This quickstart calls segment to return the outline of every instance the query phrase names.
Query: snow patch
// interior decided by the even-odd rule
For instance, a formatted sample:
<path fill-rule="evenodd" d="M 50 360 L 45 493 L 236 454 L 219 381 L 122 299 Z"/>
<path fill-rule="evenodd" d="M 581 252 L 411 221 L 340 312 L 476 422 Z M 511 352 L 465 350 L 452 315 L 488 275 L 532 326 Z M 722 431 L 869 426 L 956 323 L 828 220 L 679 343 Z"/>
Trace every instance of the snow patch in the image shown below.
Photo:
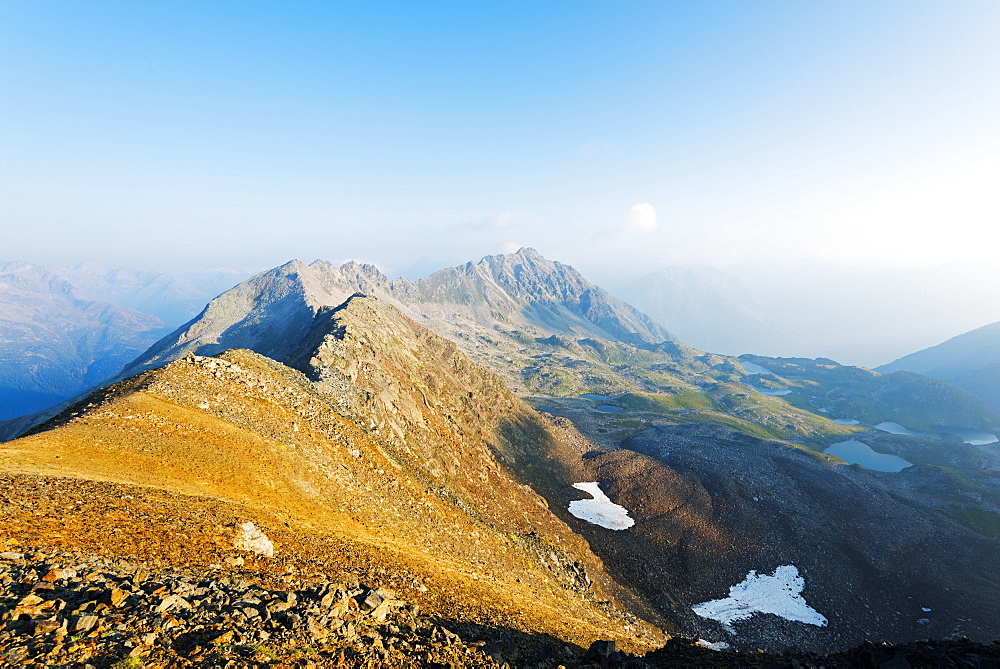
<path fill-rule="evenodd" d="M 570 513 L 576 517 L 591 523 L 613 530 L 623 530 L 635 525 L 635 520 L 629 517 L 628 510 L 621 506 L 613 503 L 600 488 L 598 482 L 584 482 L 572 484 L 574 488 L 581 490 L 590 494 L 593 499 L 571 501 L 568 508 Z"/>
<path fill-rule="evenodd" d="M 759 574 L 752 570 L 744 581 L 730 588 L 729 597 L 710 601 L 693 606 L 693 611 L 699 616 L 716 620 L 728 631 L 733 632 L 732 623 L 750 618 L 756 613 L 772 613 L 788 620 L 819 626 L 827 626 L 827 619 L 809 606 L 801 595 L 805 582 L 794 565 L 778 566 L 773 575 Z"/>
<path fill-rule="evenodd" d="M 725 642 L 710 642 L 706 640 L 702 639 L 698 639 L 697 644 L 698 645 L 711 650 L 718 651 L 725 651 L 730 648 L 729 644 Z"/>

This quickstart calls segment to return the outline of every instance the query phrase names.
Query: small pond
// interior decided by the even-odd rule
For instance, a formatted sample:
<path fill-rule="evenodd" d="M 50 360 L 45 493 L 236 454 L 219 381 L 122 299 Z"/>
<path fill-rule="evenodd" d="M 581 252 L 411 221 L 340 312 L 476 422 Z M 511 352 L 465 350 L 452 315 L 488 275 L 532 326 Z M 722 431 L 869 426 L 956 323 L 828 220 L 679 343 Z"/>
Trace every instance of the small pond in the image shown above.
<path fill-rule="evenodd" d="M 904 427 L 894 422 L 883 422 L 873 426 L 877 429 L 895 435 L 902 435 L 930 439 L 941 439 L 940 435 L 929 433 L 923 433 L 911 431 Z"/>
<path fill-rule="evenodd" d="M 913 464 L 895 455 L 878 453 L 862 442 L 853 439 L 833 444 L 823 452 L 839 458 L 850 464 L 858 464 L 867 469 L 885 472 L 899 472 Z"/>
<path fill-rule="evenodd" d="M 764 367 L 748 361 L 740 360 L 741 364 L 748 373 L 753 374 L 759 374 L 777 376 L 777 374 Z"/>
<path fill-rule="evenodd" d="M 608 413 L 616 413 L 624 410 L 620 407 L 610 405 L 598 405 L 595 407 L 597 411 Z"/>
<path fill-rule="evenodd" d="M 958 436 L 966 443 L 972 445 L 986 445 L 996 443 L 1000 440 L 995 434 L 977 430 L 946 426 L 935 426 L 934 429 L 947 434 Z"/>
<path fill-rule="evenodd" d="M 609 396 L 590 393 L 580 395 L 580 397 L 591 400 L 598 401 L 605 400 L 609 399 Z"/>
<path fill-rule="evenodd" d="M 835 418 L 833 422 L 843 425 L 859 425 L 860 421 L 854 419 L 844 418 Z"/>

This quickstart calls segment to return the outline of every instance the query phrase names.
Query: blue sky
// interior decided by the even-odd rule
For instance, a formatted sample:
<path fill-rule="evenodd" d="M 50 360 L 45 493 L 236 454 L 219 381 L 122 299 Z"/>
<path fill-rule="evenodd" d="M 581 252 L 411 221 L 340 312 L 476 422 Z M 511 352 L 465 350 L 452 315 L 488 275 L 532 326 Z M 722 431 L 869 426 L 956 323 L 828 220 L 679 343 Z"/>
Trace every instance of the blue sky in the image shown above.
<path fill-rule="evenodd" d="M 170 2 L 94 3 L 33 1 L 0 3 L 0 223 L 5 257 L 58 265 L 79 260 L 166 270 L 227 265 L 262 269 L 290 258 L 367 259 L 398 272 L 415 263 L 446 265 L 526 245 L 592 272 L 638 272 L 669 264 L 829 261 L 893 265 L 923 265 L 991 253 L 1000 247 L 1000 4 L 993 2 L 502 2 L 498 3 Z"/>

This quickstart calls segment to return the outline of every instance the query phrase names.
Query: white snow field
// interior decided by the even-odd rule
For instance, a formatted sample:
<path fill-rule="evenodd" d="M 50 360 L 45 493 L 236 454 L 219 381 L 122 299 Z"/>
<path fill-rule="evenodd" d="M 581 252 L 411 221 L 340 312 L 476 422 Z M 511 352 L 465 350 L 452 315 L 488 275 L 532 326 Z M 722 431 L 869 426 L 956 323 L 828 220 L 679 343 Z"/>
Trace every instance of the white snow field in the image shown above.
<path fill-rule="evenodd" d="M 691 607 L 697 615 L 719 621 L 728 631 L 733 632 L 732 623 L 750 618 L 757 613 L 771 613 L 792 621 L 796 621 L 818 626 L 827 626 L 827 619 L 809 606 L 801 595 L 805 582 L 794 565 L 778 566 L 772 576 L 751 571 L 744 581 L 730 588 L 729 597 L 706 602 Z"/>
<path fill-rule="evenodd" d="M 576 517 L 591 523 L 613 530 L 624 530 L 634 525 L 635 521 L 629 517 L 628 510 L 621 506 L 613 503 L 600 488 L 598 482 L 584 482 L 572 484 L 574 488 L 581 490 L 590 494 L 594 499 L 570 501 L 568 509 L 570 513 Z"/>

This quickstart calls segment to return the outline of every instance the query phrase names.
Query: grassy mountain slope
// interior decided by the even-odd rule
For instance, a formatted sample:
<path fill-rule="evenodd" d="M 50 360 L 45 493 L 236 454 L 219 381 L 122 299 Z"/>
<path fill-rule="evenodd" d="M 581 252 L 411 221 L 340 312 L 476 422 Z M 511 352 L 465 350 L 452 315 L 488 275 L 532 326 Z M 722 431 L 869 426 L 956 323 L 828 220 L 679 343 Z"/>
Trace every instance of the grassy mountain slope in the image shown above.
<path fill-rule="evenodd" d="M 388 574 L 421 574 L 427 593 L 412 586 L 406 597 L 440 613 L 583 643 L 597 637 L 614 636 L 638 648 L 654 642 L 657 632 L 624 610 L 643 611 L 643 605 L 605 575 L 602 563 L 517 473 L 523 460 L 542 461 L 558 443 L 542 419 L 502 386 L 497 378 L 472 366 L 453 345 L 413 323 L 396 310 L 370 298 L 354 298 L 339 310 L 322 312 L 300 338 L 294 361 L 306 374 L 249 351 L 229 351 L 218 358 L 188 357 L 102 390 L 27 437 L 0 446 L 0 468 L 11 473 L 81 479 L 164 490 L 173 494 L 215 500 L 231 509 L 252 508 L 261 525 L 295 546 L 308 540 L 346 547 L 323 558 L 326 571 L 349 572 L 354 556 L 377 554 Z M 136 543 L 168 556 L 170 539 L 150 536 L 150 528 L 129 526 L 120 532 L 143 535 Z M 598 603 L 612 601 L 626 608 L 610 609 Z"/>

